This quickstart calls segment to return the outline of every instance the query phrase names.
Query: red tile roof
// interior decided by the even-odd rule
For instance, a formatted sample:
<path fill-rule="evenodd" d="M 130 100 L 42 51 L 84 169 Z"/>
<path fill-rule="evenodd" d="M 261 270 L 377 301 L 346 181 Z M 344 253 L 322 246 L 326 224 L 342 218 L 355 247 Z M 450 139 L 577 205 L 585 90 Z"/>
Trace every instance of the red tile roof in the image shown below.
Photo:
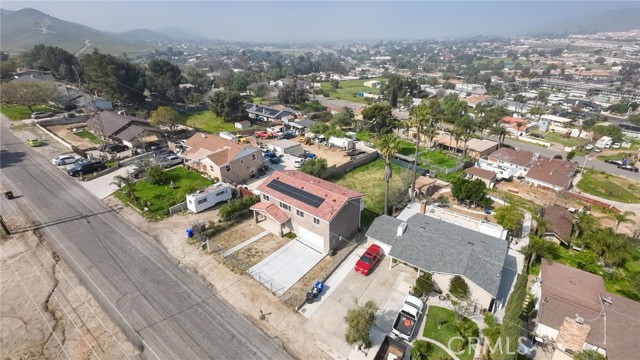
<path fill-rule="evenodd" d="M 276 205 L 268 202 L 260 202 L 250 207 L 250 210 L 263 211 L 270 217 L 274 220 L 281 224 L 285 222 L 290 219 L 290 216 L 283 211 L 279 209 Z"/>
<path fill-rule="evenodd" d="M 518 130 L 522 130 L 526 128 L 526 125 L 528 121 L 525 119 L 518 118 L 509 116 L 506 116 L 500 120 L 502 123 L 509 124 L 513 129 Z M 522 123 L 523 125 L 518 128 L 518 123 Z"/>
<path fill-rule="evenodd" d="M 258 191 L 325 221 L 330 222 L 335 217 L 348 201 L 365 196 L 360 193 L 341 186 L 295 170 L 287 170 L 285 171 L 277 171 L 264 181 L 257 189 Z M 324 199 L 324 201 L 317 207 L 312 206 L 266 186 L 276 179 L 282 182 Z"/>

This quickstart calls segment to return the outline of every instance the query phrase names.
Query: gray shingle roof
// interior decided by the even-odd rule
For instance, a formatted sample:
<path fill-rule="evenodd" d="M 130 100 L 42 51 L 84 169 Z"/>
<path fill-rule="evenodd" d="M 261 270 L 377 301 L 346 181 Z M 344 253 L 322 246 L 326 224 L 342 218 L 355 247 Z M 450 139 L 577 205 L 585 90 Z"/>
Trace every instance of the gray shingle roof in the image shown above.
<path fill-rule="evenodd" d="M 504 240 L 477 232 L 440 220 L 420 214 L 416 214 L 407 220 L 407 229 L 401 237 L 396 236 L 398 227 L 403 221 L 384 215 L 375 219 L 366 234 L 370 238 L 383 242 L 392 246 L 389 255 L 401 261 L 418 267 L 426 271 L 462 275 L 469 279 L 495 297 L 498 292 L 501 280 L 501 276 L 508 250 L 508 243 Z"/>

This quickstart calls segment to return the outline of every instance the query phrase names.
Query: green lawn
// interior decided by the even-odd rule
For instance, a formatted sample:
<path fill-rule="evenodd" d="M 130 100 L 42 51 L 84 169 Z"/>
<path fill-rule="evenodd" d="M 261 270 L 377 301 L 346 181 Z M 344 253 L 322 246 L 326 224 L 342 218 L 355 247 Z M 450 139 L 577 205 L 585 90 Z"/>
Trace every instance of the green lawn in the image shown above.
<path fill-rule="evenodd" d="M 221 118 L 216 115 L 210 110 L 206 110 L 192 114 L 187 117 L 187 124 L 188 126 L 197 128 L 207 133 L 215 133 L 227 131 L 235 131 L 236 129 L 234 123 L 226 122 Z"/>
<path fill-rule="evenodd" d="M 140 203 L 134 205 L 147 217 L 154 219 L 160 219 L 166 216 L 166 210 L 170 207 L 184 201 L 187 194 L 212 184 L 212 181 L 207 179 L 196 172 L 187 169 L 183 167 L 176 167 L 165 172 L 166 178 L 165 183 L 160 185 L 154 185 L 144 180 L 137 181 L 134 186 L 134 194 L 138 198 Z M 123 202 L 130 202 L 122 190 L 117 190 L 115 196 Z M 171 189 L 170 185 L 171 181 L 176 185 L 176 189 Z M 145 206 L 150 210 L 144 211 Z"/>
<path fill-rule="evenodd" d="M 28 107 L 20 105 L 0 105 L 0 111 L 11 120 L 17 120 L 30 119 L 32 113 Z M 55 110 L 50 107 L 46 106 L 32 106 L 34 112 L 39 111 L 46 111 L 55 112 Z"/>
<path fill-rule="evenodd" d="M 557 143 L 568 147 L 572 147 L 577 145 L 581 142 L 576 138 L 563 138 L 561 133 L 553 132 L 547 132 L 547 133 L 536 130 L 531 131 L 538 134 L 544 135 L 545 138 L 540 140 L 555 143 Z"/>
<path fill-rule="evenodd" d="M 79 137 L 87 140 L 94 144 L 101 144 L 102 142 L 99 138 L 89 131 L 87 130 L 83 130 L 75 133 L 74 134 Z"/>
<path fill-rule="evenodd" d="M 628 203 L 640 203 L 640 187 L 638 183 L 633 181 L 607 174 L 603 172 L 588 170 L 577 184 L 578 188 L 586 193 L 606 199 Z"/>
<path fill-rule="evenodd" d="M 419 154 L 419 158 L 424 164 L 424 162 L 444 168 L 453 168 L 462 160 L 459 158 L 451 155 L 441 150 L 437 150 L 435 151 L 424 151 Z"/>
<path fill-rule="evenodd" d="M 333 182 L 364 194 L 365 208 L 374 213 L 379 214 L 383 213 L 385 192 L 384 169 L 384 160 L 380 158 L 370 163 L 357 168 L 332 181 Z M 403 181 L 402 174 L 408 170 L 392 164 L 393 175 L 391 181 L 390 194 L 397 193 L 403 186 Z"/>
<path fill-rule="evenodd" d="M 380 92 L 378 88 L 365 87 L 363 82 L 374 80 L 385 81 L 387 78 L 378 78 L 355 80 L 340 81 L 338 90 L 332 91 L 329 82 L 325 82 L 321 83 L 321 88 L 329 93 L 330 97 L 337 99 L 345 100 L 363 103 L 367 102 L 363 96 L 356 96 L 360 92 L 366 92 L 375 94 L 379 94 Z"/>
<path fill-rule="evenodd" d="M 634 154 L 632 153 L 619 152 L 619 153 L 611 155 L 603 155 L 597 156 L 597 159 L 602 161 L 609 160 L 618 160 L 629 159 L 634 157 Z"/>
<path fill-rule="evenodd" d="M 454 337 L 461 337 L 455 328 L 455 312 L 445 308 L 434 306 L 429 306 L 426 318 L 426 323 L 424 329 L 423 336 L 436 340 L 446 346 L 449 346 L 449 340 Z M 464 352 L 457 356 L 462 360 L 472 360 L 475 352 L 474 347 L 464 342 Z M 466 318 L 461 321 L 472 330 L 464 337 L 477 337 L 479 333 L 478 326 L 471 320 Z M 458 339 L 451 342 L 451 351 L 458 351 L 458 346 L 463 343 L 461 340 Z M 447 321 L 438 328 L 438 322 L 441 318 Z"/>

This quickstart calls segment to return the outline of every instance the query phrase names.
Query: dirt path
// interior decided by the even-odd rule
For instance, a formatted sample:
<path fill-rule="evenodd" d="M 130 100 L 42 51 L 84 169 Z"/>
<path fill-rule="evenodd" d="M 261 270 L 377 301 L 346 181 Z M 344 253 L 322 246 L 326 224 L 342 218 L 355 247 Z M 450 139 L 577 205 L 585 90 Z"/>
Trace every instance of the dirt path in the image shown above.
<path fill-rule="evenodd" d="M 0 244 L 0 359 L 140 359 L 139 352 L 102 310 L 99 305 L 88 291 L 78 280 L 69 268 L 36 232 L 22 232 L 9 237 L 3 236 Z M 21 217 L 3 214 L 9 228 L 17 228 L 25 225 Z"/>
<path fill-rule="evenodd" d="M 198 214 L 178 214 L 158 222 L 150 223 L 129 207 L 123 207 L 118 200 L 111 196 L 103 200 L 142 231 L 152 236 L 167 249 L 169 253 L 188 269 L 202 277 L 211 284 L 214 292 L 233 306 L 244 316 L 272 337 L 283 343 L 286 350 L 293 356 L 300 359 L 330 359 L 316 344 L 317 338 L 301 325 L 307 320 L 301 315 L 283 304 L 263 286 L 259 284 L 245 273 L 235 273 L 218 261 L 217 255 L 209 254 L 205 251 L 198 250 L 197 246 L 189 245 L 186 238 L 185 229 L 195 222 L 202 222 L 217 221 L 217 211 L 208 211 Z"/>

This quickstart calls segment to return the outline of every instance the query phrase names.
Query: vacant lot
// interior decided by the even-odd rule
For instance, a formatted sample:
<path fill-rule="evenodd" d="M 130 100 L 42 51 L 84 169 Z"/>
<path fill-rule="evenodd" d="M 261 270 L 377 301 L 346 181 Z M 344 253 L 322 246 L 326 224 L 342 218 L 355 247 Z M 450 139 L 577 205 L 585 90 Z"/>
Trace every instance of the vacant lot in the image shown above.
<path fill-rule="evenodd" d="M 363 82 L 374 80 L 385 81 L 385 78 L 376 78 L 374 79 L 350 80 L 344 81 L 340 81 L 339 86 L 337 90 L 331 90 L 329 82 L 323 82 L 321 85 L 322 89 L 328 92 L 330 97 L 337 99 L 366 103 L 366 99 L 362 96 L 358 96 L 358 92 L 367 92 L 375 94 L 379 94 L 381 92 L 376 88 L 365 87 Z"/>
<path fill-rule="evenodd" d="M 578 182 L 577 187 L 584 192 L 596 196 L 615 201 L 627 203 L 640 203 L 640 186 L 637 182 L 614 176 L 601 172 L 590 170 L 583 175 L 581 180 Z"/>
<path fill-rule="evenodd" d="M 187 125 L 191 127 L 197 128 L 205 132 L 210 133 L 216 133 L 226 131 L 235 131 L 236 129 L 233 122 L 226 122 L 221 118 L 216 115 L 210 110 L 203 110 L 205 111 L 198 112 L 188 116 L 187 119 Z"/>
<path fill-rule="evenodd" d="M 11 120 L 16 120 L 31 119 L 31 112 L 28 107 L 20 105 L 3 105 L 0 107 L 0 111 Z M 46 111 L 55 112 L 55 110 L 49 107 L 45 106 L 32 106 L 34 112 L 41 111 Z"/>
<path fill-rule="evenodd" d="M 384 168 L 384 159 L 380 158 L 368 164 L 360 167 L 332 181 L 333 182 L 364 194 L 365 208 L 377 214 L 383 213 L 385 191 Z M 393 174 L 390 185 L 390 199 L 392 199 L 406 189 L 410 177 L 412 181 L 412 173 L 406 169 L 400 167 L 396 165 L 392 165 Z"/>
<path fill-rule="evenodd" d="M 141 211 L 148 218 L 157 220 L 163 218 L 166 214 L 166 210 L 170 207 L 184 201 L 187 194 L 212 184 L 212 181 L 205 178 L 198 173 L 181 167 L 177 167 L 165 172 L 165 178 L 163 183 L 158 185 L 152 184 L 145 180 L 141 180 L 134 183 L 134 194 L 138 201 L 135 204 L 125 193 L 123 189 L 118 190 L 114 195 L 120 200 L 126 203 L 132 204 Z M 172 181 L 176 185 L 173 190 L 170 185 Z"/>
<path fill-rule="evenodd" d="M 460 337 L 460 333 L 456 329 L 456 315 L 454 311 L 440 307 L 434 306 L 429 306 L 423 336 L 433 339 L 447 346 L 451 338 Z M 464 352 L 457 356 L 462 360 L 473 360 L 474 350 L 469 344 L 458 339 L 451 341 L 451 350 L 456 351 L 461 351 L 460 346 L 464 346 Z M 463 318 L 460 327 L 469 329 L 463 338 L 475 337 L 479 334 L 477 325 L 472 321 L 467 318 Z"/>

